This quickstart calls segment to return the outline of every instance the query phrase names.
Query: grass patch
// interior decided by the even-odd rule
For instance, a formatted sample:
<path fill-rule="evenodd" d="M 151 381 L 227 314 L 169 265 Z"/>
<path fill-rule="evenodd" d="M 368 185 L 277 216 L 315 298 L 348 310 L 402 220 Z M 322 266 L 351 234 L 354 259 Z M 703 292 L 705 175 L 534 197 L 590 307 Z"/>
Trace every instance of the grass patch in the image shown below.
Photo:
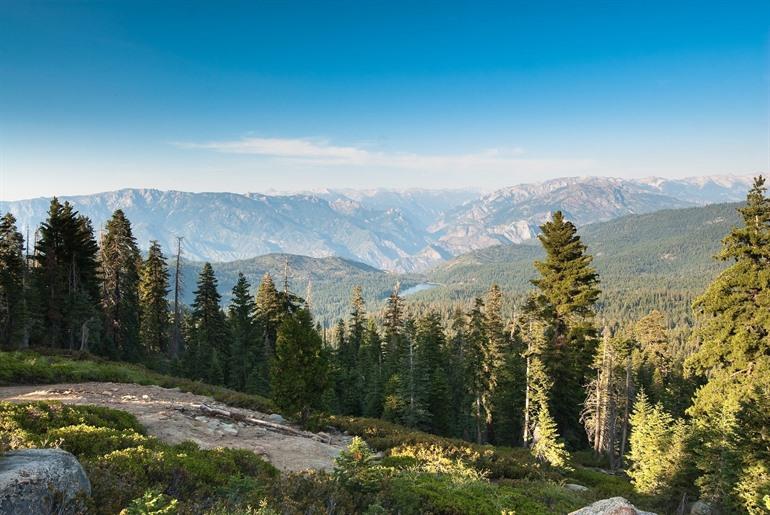
<path fill-rule="evenodd" d="M 66 355 L 52 354 L 45 355 L 32 351 L 20 351 L 6 352 L 0 351 L 0 385 L 39 384 L 50 384 L 64 382 L 101 382 L 134 383 L 142 385 L 155 385 L 167 388 L 175 388 L 198 395 L 209 396 L 220 402 L 230 405 L 269 413 L 275 411 L 275 406 L 270 400 L 259 395 L 247 394 L 224 388 L 182 378 L 161 374 L 139 365 L 108 361 L 86 353 L 70 353 Z"/>

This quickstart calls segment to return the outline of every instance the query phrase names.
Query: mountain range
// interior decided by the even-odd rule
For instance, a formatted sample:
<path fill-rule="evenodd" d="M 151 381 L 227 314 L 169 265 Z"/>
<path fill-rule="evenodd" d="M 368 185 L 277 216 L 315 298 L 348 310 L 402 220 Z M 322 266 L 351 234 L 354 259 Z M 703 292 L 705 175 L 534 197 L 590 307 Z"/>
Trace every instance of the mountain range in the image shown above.
<path fill-rule="evenodd" d="M 636 180 L 596 177 L 565 178 L 515 186 L 484 194 L 471 190 L 327 190 L 294 194 L 230 193 L 195 193 L 146 189 L 130 189 L 61 198 L 72 203 L 78 211 L 90 217 L 97 228 L 102 227 L 115 209 L 121 208 L 131 221 L 140 246 L 145 249 L 151 240 L 157 240 L 171 254 L 177 235 L 184 238 L 184 255 L 188 260 L 233 261 L 273 253 L 299 254 L 318 258 L 334 256 L 363 263 L 384 270 L 399 272 L 421 272 L 463 253 L 500 244 L 519 243 L 532 239 L 553 210 L 560 209 L 579 226 L 612 219 L 626 215 L 744 199 L 751 177 L 715 176 L 675 180 L 654 178 Z M 0 210 L 14 213 L 22 229 L 30 228 L 31 233 L 45 218 L 50 198 L 0 202 Z"/>
<path fill-rule="evenodd" d="M 600 275 L 602 295 L 599 304 L 601 315 L 611 320 L 636 319 L 655 308 L 667 312 L 670 322 L 686 326 L 690 323 L 692 301 L 726 264 L 714 259 L 725 235 L 739 223 L 738 204 L 730 203 L 658 211 L 651 213 L 627 216 L 583 226 L 578 230 Z M 496 283 L 503 289 L 510 310 L 532 287 L 530 280 L 537 274 L 532 261 L 543 258 L 543 250 L 535 239 L 518 244 L 499 245 L 459 255 L 422 274 L 401 274 L 389 273 L 358 262 L 336 257 L 319 258 L 282 254 L 272 254 L 214 265 L 224 303 L 229 303 L 230 291 L 242 271 L 255 289 L 264 273 L 271 273 L 278 288 L 283 288 L 285 274 L 290 290 L 310 299 L 315 317 L 328 326 L 338 318 L 348 316 L 351 289 L 361 285 L 369 311 L 376 312 L 383 307 L 386 298 L 398 282 L 412 309 L 441 309 L 447 312 L 458 303 L 469 305 L 475 296 L 483 296 L 491 284 Z M 183 269 L 185 303 L 192 303 L 194 286 L 203 263 L 185 261 Z"/>

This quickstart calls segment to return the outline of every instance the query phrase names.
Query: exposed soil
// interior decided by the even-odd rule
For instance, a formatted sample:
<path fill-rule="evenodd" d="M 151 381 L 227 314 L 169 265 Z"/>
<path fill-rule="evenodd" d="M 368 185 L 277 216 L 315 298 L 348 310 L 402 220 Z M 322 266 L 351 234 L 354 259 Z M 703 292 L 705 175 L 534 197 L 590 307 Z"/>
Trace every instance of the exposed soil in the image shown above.
<path fill-rule="evenodd" d="M 159 387 L 131 384 L 90 382 L 90 383 L 0 387 L 0 401 L 22 402 L 40 400 L 56 400 L 64 403 L 103 406 L 133 413 L 146 429 L 148 434 L 168 443 L 177 443 L 187 440 L 195 442 L 202 448 L 230 447 L 247 449 L 261 455 L 282 471 L 296 471 L 311 469 L 331 469 L 335 458 L 350 441 L 350 437 L 334 431 L 327 433 L 311 433 L 302 431 L 277 417 L 255 411 L 227 406 L 207 397 Z M 214 416 L 201 412 L 200 405 L 228 411 L 243 419 L 256 419 L 280 424 L 274 428 Z"/>

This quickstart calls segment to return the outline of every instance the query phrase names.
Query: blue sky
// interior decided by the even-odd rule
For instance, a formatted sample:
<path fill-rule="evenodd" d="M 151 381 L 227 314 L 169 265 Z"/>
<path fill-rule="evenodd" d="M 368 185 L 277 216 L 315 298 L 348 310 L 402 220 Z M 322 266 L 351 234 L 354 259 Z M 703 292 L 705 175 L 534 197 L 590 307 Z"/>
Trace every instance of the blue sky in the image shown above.
<path fill-rule="evenodd" d="M 0 0 L 0 200 L 46 195 L 85 193 L 128 187 L 239 192 L 337 187 L 477 187 L 485 189 L 565 175 L 604 175 L 625 177 L 755 173 L 770 170 L 770 1 L 751 1 L 457 2 L 340 1 L 180 2 Z"/>

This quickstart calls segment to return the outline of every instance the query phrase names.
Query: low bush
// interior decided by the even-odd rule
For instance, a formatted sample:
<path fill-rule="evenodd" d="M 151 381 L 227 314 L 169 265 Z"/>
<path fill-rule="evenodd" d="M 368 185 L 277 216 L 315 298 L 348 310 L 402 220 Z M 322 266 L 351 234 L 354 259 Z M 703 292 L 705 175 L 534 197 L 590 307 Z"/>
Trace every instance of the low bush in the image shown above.
<path fill-rule="evenodd" d="M 128 513 L 152 513 L 147 506 L 156 506 L 160 513 L 204 513 L 213 503 L 240 505 L 259 502 L 272 488 L 278 477 L 278 470 L 250 451 L 234 449 L 203 450 L 189 441 L 178 445 L 167 445 L 143 434 L 137 420 L 130 414 L 106 408 L 87 406 L 68 406 L 55 402 L 35 402 L 26 404 L 0 403 L 0 433 L 13 436 L 7 439 L 8 449 L 57 446 L 74 453 L 85 469 L 92 484 L 92 512 L 115 515 L 125 508 Z M 165 496 L 155 499 L 152 492 Z"/>
<path fill-rule="evenodd" d="M 463 440 L 443 437 L 411 429 L 378 419 L 374 419 L 338 416 L 330 416 L 327 423 L 362 438 L 375 449 L 383 451 L 409 446 L 438 447 L 444 454 L 455 457 L 462 457 L 478 471 L 487 473 L 491 479 L 547 479 L 558 480 L 562 478 L 561 474 L 556 470 L 537 462 L 526 449 L 519 448 L 497 447 L 489 445 L 476 445 Z"/>

